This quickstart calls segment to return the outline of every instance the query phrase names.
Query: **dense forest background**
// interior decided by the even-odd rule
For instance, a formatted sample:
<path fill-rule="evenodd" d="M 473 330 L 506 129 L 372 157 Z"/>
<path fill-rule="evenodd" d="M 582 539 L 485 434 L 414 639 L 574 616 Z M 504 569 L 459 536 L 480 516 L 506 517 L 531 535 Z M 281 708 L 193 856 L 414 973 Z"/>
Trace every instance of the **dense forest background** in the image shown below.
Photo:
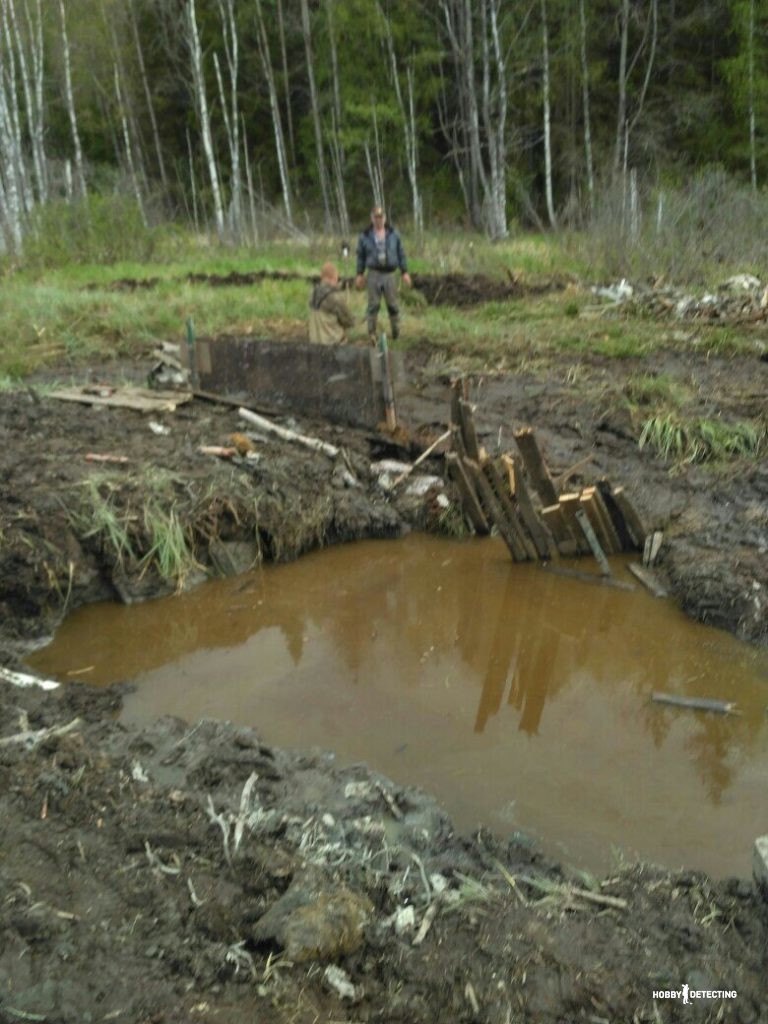
<path fill-rule="evenodd" d="M 130 206 L 141 224 L 177 221 L 237 242 L 255 243 L 271 234 L 319 230 L 349 235 L 365 220 L 372 199 L 386 203 L 392 217 L 418 234 L 426 227 L 462 227 L 504 239 L 513 227 L 581 228 L 607 216 L 627 236 L 651 221 L 659 229 L 673 213 L 675 198 L 698 182 L 697 217 L 721 207 L 723 185 L 758 198 L 768 171 L 768 0 L 188 0 L 0 0 L 0 248 L 16 253 L 55 210 L 89 207 L 94 217 L 101 201 L 111 218 L 116 202 Z"/>

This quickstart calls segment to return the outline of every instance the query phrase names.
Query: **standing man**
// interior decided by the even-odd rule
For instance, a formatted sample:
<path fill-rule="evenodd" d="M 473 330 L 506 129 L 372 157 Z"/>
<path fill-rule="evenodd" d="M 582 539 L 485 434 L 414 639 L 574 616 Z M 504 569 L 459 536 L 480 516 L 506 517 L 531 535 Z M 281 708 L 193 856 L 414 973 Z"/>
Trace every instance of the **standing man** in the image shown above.
<path fill-rule="evenodd" d="M 367 282 L 367 324 L 371 345 L 376 345 L 377 318 L 383 296 L 386 303 L 389 315 L 393 341 L 399 337 L 399 311 L 395 273 L 398 268 L 401 272 L 403 281 L 407 286 L 411 286 L 411 278 L 408 272 L 406 259 L 399 233 L 387 223 L 384 209 L 376 204 L 371 211 L 371 224 L 359 237 L 357 248 L 357 287 L 362 288 L 365 283 L 365 272 L 368 271 Z"/>
<path fill-rule="evenodd" d="M 334 263 L 326 262 L 321 269 L 319 283 L 314 286 L 310 299 L 309 330 L 310 342 L 322 344 L 343 344 L 347 341 L 346 331 L 354 325 L 354 318 L 348 308 L 340 292 L 338 271 Z"/>

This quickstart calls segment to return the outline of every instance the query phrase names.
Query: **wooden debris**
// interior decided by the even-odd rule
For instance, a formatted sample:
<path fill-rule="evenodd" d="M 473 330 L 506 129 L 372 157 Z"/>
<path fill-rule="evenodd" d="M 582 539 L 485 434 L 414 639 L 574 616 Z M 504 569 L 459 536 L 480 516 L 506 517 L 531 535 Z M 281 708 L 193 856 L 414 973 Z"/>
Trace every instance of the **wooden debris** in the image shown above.
<path fill-rule="evenodd" d="M 88 453 L 85 456 L 85 461 L 95 463 L 125 464 L 130 462 L 129 457 L 120 455 L 112 454 Z"/>
<path fill-rule="evenodd" d="M 596 510 L 604 532 L 609 542 L 609 548 L 612 553 L 619 553 L 624 549 L 620 536 L 615 528 L 610 514 L 600 491 L 598 487 L 591 488 L 594 505 Z"/>
<path fill-rule="evenodd" d="M 611 493 L 617 507 L 623 517 L 628 529 L 632 536 L 636 547 L 641 551 L 644 545 L 647 532 L 638 514 L 624 492 L 624 488 L 620 486 L 615 486 Z"/>
<path fill-rule="evenodd" d="M 439 899 L 435 899 L 428 907 L 424 914 L 421 924 L 417 933 L 412 942 L 412 946 L 416 947 L 422 944 L 432 925 L 437 914 L 439 906 Z"/>
<path fill-rule="evenodd" d="M 379 337 L 379 355 L 381 362 L 381 368 L 382 388 L 385 412 L 386 429 L 393 433 L 397 427 L 397 422 L 391 361 L 386 335 L 382 333 Z"/>
<path fill-rule="evenodd" d="M 469 458 L 479 462 L 480 456 L 480 452 L 474 420 L 474 411 L 472 406 L 468 401 L 460 400 L 459 405 L 460 426 L 465 449 Z"/>
<path fill-rule="evenodd" d="M 551 534 L 546 526 L 539 518 L 534 509 L 522 473 L 515 473 L 515 496 L 522 520 L 532 539 L 540 558 L 545 559 L 557 558 L 557 548 Z M 506 463 L 515 463 L 505 454 L 501 459 Z"/>
<path fill-rule="evenodd" d="M 0 738 L 0 749 L 18 744 L 25 746 L 28 750 L 32 750 L 47 739 L 65 735 L 73 731 L 81 725 L 81 718 L 75 718 L 66 725 L 50 727 L 34 731 L 26 730 L 8 737 Z"/>
<path fill-rule="evenodd" d="M 543 458 L 534 434 L 530 427 L 514 433 L 514 437 L 523 459 L 525 468 L 529 475 L 534 488 L 540 499 L 543 506 L 547 507 L 556 504 L 558 500 L 558 493 Z"/>
<path fill-rule="evenodd" d="M 131 386 L 119 388 L 72 387 L 49 392 L 49 397 L 65 401 L 70 401 L 93 405 L 100 405 L 126 408 L 144 412 L 173 412 L 180 405 L 191 400 L 191 392 L 159 391 Z"/>
<path fill-rule="evenodd" d="M 736 703 L 714 699 L 686 697 L 655 692 L 651 696 L 651 702 L 671 705 L 694 710 L 701 710 L 724 715 L 740 713 Z"/>
<path fill-rule="evenodd" d="M 616 554 L 618 549 L 614 544 L 598 507 L 596 496 L 596 487 L 589 487 L 582 490 L 580 498 L 580 505 L 587 515 L 593 530 L 605 554 Z"/>
<path fill-rule="evenodd" d="M 426 460 L 441 443 L 449 439 L 453 431 L 449 429 L 441 435 L 405 470 L 393 481 L 391 488 L 394 489 L 404 480 L 420 465 Z"/>
<path fill-rule="evenodd" d="M 449 474 L 456 484 L 460 493 L 464 510 L 471 524 L 477 533 L 483 535 L 490 533 L 490 528 L 482 508 L 473 483 L 461 458 L 455 453 L 447 453 L 446 458 Z"/>
<path fill-rule="evenodd" d="M 331 458 L 336 458 L 341 450 L 335 446 L 316 438 L 300 434 L 287 428 L 280 426 L 272 421 L 241 406 L 238 410 L 239 416 L 263 431 L 271 433 L 285 441 L 298 443 L 314 451 L 319 451 Z"/>
<path fill-rule="evenodd" d="M 593 553 L 604 576 L 611 576 L 611 568 L 605 555 L 595 534 L 587 514 L 583 508 L 578 508 L 575 512 L 575 516 Z"/>
<path fill-rule="evenodd" d="M 554 538 L 561 555 L 574 555 L 578 553 L 579 547 L 566 518 L 562 507 L 559 502 L 542 509 L 542 517 Z"/>
<path fill-rule="evenodd" d="M 511 530 L 516 537 L 524 552 L 522 560 L 529 559 L 534 561 L 538 558 L 536 549 L 520 518 L 516 500 L 503 475 L 494 461 L 489 460 L 483 465 L 482 469 L 501 505 Z"/>
<path fill-rule="evenodd" d="M 663 532 L 657 529 L 647 536 L 645 542 L 643 550 L 643 566 L 653 566 L 663 541 Z"/>
<path fill-rule="evenodd" d="M 618 506 L 613 495 L 613 489 L 609 480 L 603 478 L 598 482 L 597 487 L 621 545 L 621 550 L 630 551 L 638 547 L 630 531 L 625 519 Z"/>
<path fill-rule="evenodd" d="M 479 464 L 468 458 L 464 460 L 464 464 L 471 473 L 479 496 L 482 503 L 506 544 L 515 561 L 522 561 L 526 559 L 526 552 L 515 531 L 510 525 L 499 500 Z"/>
<path fill-rule="evenodd" d="M 576 512 L 580 507 L 580 494 L 576 492 L 561 495 L 559 503 L 563 513 L 566 522 L 574 536 L 578 547 L 578 551 L 583 554 L 591 553 L 591 548 L 576 517 Z"/>
<path fill-rule="evenodd" d="M 592 461 L 593 455 L 590 453 L 562 472 L 558 474 L 553 478 L 553 482 L 557 491 L 560 491 L 577 472 Z"/>
<path fill-rule="evenodd" d="M 583 582 L 603 585 L 629 592 L 635 591 L 636 587 L 627 581 L 619 580 L 615 576 L 599 575 L 566 567 L 551 564 L 542 566 L 542 570 L 551 573 Z"/>
<path fill-rule="evenodd" d="M 630 563 L 628 566 L 629 571 L 646 587 L 654 597 L 661 598 L 667 597 L 667 590 L 658 581 L 654 573 L 648 568 L 646 568 L 637 563 Z"/>

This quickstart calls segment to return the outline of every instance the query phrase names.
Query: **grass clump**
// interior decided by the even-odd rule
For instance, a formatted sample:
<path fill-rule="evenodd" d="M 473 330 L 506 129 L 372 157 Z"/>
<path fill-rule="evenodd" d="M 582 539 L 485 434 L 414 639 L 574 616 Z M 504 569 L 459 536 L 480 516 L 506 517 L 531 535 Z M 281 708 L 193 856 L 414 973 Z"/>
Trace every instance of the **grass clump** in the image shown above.
<path fill-rule="evenodd" d="M 626 382 L 624 389 L 625 394 L 631 403 L 641 406 L 671 406 L 676 408 L 682 405 L 685 398 L 685 389 L 666 374 L 643 373 L 630 375 Z"/>
<path fill-rule="evenodd" d="M 118 508 L 116 501 L 116 488 L 110 480 L 103 477 L 94 476 L 85 480 L 83 501 L 79 509 L 70 513 L 73 525 L 83 539 L 96 539 L 104 552 L 112 557 L 116 565 L 122 566 L 126 561 L 135 561 L 135 555 L 129 532 L 129 518 L 124 510 Z"/>
<path fill-rule="evenodd" d="M 639 448 L 649 447 L 663 459 L 685 464 L 722 460 L 737 457 L 753 458 L 758 455 L 765 443 L 765 432 L 748 422 L 726 423 L 720 420 L 702 418 L 685 421 L 674 411 L 649 417 L 644 423 L 639 441 Z"/>
<path fill-rule="evenodd" d="M 181 589 L 187 576 L 193 571 L 202 568 L 197 561 L 187 533 L 174 506 L 164 510 L 158 503 L 151 503 L 145 508 L 143 521 L 149 547 L 142 560 L 143 568 L 153 566 L 163 580 L 175 583 L 177 589 Z"/>

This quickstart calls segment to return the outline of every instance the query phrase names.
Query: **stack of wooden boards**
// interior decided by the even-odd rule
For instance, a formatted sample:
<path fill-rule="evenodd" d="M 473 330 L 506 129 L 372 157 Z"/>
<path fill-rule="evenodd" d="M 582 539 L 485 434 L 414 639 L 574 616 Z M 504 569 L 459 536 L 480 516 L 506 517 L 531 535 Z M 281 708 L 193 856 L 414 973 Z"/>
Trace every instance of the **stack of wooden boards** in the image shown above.
<path fill-rule="evenodd" d="M 532 429 L 523 429 L 514 434 L 520 457 L 504 454 L 492 459 L 479 444 L 465 382 L 457 381 L 453 386 L 451 404 L 452 449 L 446 456 L 448 471 L 459 492 L 466 517 L 477 533 L 487 535 L 495 525 L 515 561 L 548 560 L 593 553 L 605 575 L 610 573 L 606 555 L 643 550 L 647 533 L 640 518 L 621 486 L 613 486 L 606 478 L 577 491 L 559 493 L 558 482 L 566 483 L 572 472 L 554 480 L 543 458 Z"/>

